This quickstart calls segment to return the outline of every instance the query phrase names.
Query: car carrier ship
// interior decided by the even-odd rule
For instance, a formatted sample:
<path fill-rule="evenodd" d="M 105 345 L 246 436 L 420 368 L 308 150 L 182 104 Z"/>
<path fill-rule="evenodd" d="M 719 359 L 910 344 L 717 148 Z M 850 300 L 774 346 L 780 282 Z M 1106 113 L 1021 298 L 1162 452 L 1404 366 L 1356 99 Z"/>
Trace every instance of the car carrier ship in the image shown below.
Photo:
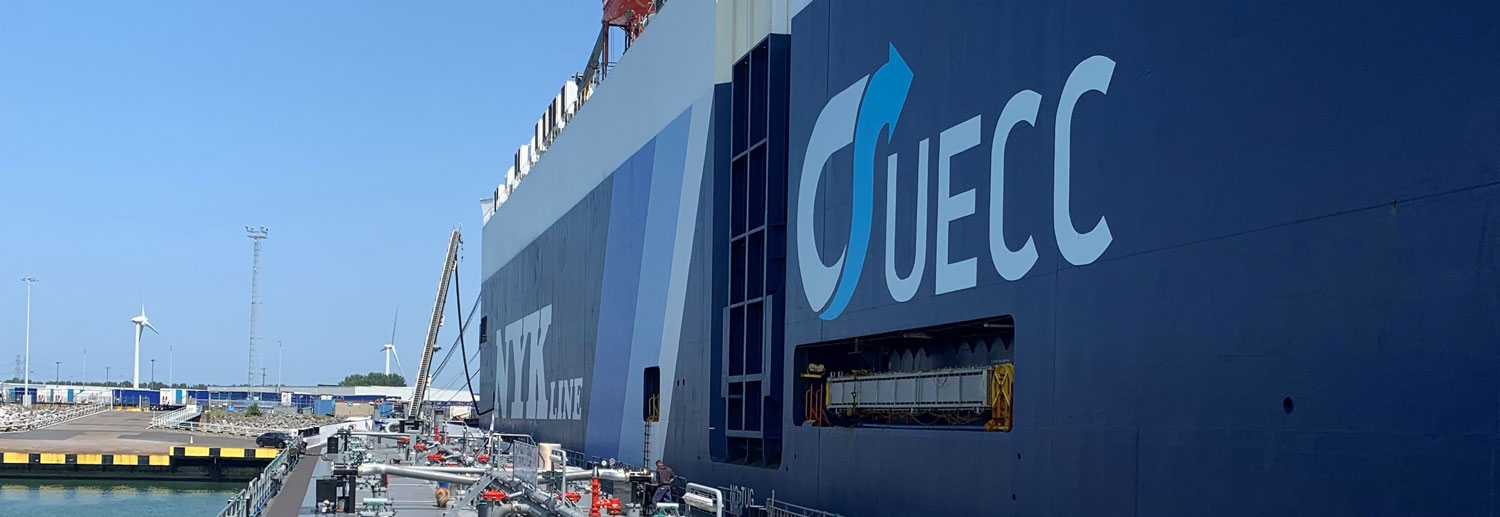
<path fill-rule="evenodd" d="M 1500 270 L 1500 107 L 1500 4 L 1493 2 L 1229 2 L 786 0 L 605 0 L 600 46 L 583 72 L 565 81 L 496 190 L 485 202 L 478 420 L 483 426 L 634 464 L 661 459 L 696 484 L 743 487 L 842 515 L 1500 515 Z"/>

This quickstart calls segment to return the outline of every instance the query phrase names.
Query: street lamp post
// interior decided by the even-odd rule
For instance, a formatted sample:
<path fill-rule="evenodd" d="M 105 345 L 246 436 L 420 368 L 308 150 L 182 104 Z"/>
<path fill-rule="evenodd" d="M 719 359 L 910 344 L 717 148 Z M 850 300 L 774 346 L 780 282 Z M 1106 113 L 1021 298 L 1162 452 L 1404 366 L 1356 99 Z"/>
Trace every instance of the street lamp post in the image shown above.
<path fill-rule="evenodd" d="M 20 280 L 25 282 L 27 287 L 26 308 L 25 352 L 25 362 L 24 369 L 25 377 L 23 381 L 23 405 L 28 406 L 32 405 L 32 398 L 29 385 L 29 380 L 31 371 L 29 364 L 29 340 L 31 321 L 31 286 L 38 280 L 33 277 L 25 277 Z"/>
<path fill-rule="evenodd" d="M 151 366 L 151 383 L 154 388 L 155 381 L 154 378 L 154 367 L 156 359 L 154 359 L 154 358 L 150 360 Z"/>
<path fill-rule="evenodd" d="M 55 375 L 54 384 L 60 384 L 60 361 L 55 361 Z"/>
<path fill-rule="evenodd" d="M 106 366 L 106 385 L 109 381 L 110 377 L 110 371 L 111 367 L 110 366 Z"/>

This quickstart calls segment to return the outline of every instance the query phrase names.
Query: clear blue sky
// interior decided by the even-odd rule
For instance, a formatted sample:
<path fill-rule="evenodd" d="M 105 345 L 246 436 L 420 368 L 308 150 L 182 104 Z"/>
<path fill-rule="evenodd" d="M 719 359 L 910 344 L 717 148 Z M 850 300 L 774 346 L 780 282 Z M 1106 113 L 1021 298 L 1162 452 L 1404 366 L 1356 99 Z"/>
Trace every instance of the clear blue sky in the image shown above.
<path fill-rule="evenodd" d="M 353 371 L 379 371 L 395 308 L 402 309 L 396 341 L 409 377 L 415 369 L 450 227 L 462 224 L 466 237 L 461 275 L 464 312 L 480 292 L 480 200 L 502 180 L 505 168 L 564 79 L 583 68 L 598 30 L 598 0 L 425 2 L 356 0 L 77 2 L 14 0 L 0 3 L 0 378 L 10 378 L 24 338 L 24 276 L 33 276 L 32 377 L 50 381 L 60 360 L 64 379 L 81 377 L 85 347 L 90 380 L 129 378 L 133 317 L 144 300 L 150 319 L 163 333 L 142 339 L 142 382 L 149 377 L 147 358 L 158 358 L 156 380 L 167 381 L 168 346 L 175 347 L 174 382 L 241 383 L 246 379 L 251 246 L 243 225 L 269 226 L 262 259 L 261 364 L 276 383 L 277 340 L 284 340 L 286 384 L 332 383 Z M 441 344 L 455 339 L 452 303 Z"/>

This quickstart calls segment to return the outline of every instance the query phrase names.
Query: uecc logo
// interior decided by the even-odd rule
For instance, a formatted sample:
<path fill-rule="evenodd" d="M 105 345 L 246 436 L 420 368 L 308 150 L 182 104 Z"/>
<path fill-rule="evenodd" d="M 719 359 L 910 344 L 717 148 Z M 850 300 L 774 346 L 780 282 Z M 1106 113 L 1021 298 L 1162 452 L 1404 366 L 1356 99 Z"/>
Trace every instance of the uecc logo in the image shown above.
<path fill-rule="evenodd" d="M 865 266 L 874 214 L 874 153 L 882 127 L 893 135 L 915 75 L 892 45 L 887 62 L 872 74 L 861 78 L 830 99 L 816 119 L 807 144 L 797 195 L 797 251 L 803 290 L 812 309 L 824 320 L 836 319 L 847 308 Z M 1061 255 L 1073 265 L 1093 263 L 1108 247 L 1113 239 L 1104 216 L 1090 230 L 1078 232 L 1069 213 L 1071 122 L 1078 99 L 1091 90 L 1106 94 L 1116 63 L 1107 57 L 1095 55 L 1080 62 L 1066 80 L 1058 102 L 1054 140 L 1053 229 Z M 949 230 L 951 222 L 974 214 L 974 189 L 953 194 L 950 187 L 951 158 L 980 144 L 981 116 L 977 115 L 938 134 L 938 189 L 933 195 L 936 208 L 936 252 L 934 268 L 934 295 L 972 288 L 976 281 L 976 257 L 953 261 L 949 257 Z M 1043 97 L 1033 90 L 1022 90 L 1010 98 L 995 122 L 990 168 L 989 245 L 991 266 L 1006 280 L 1018 280 L 1031 270 L 1038 256 L 1031 236 L 1019 250 L 1009 250 L 1003 235 L 1004 152 L 1009 133 L 1023 124 L 1034 125 Z M 895 241 L 897 152 L 887 156 L 884 256 L 886 285 L 891 297 L 900 303 L 911 299 L 920 288 L 926 267 L 928 202 L 927 190 L 929 139 L 922 139 L 917 146 L 918 157 L 913 268 L 904 276 L 895 268 Z M 853 143 L 849 236 L 845 247 L 830 265 L 819 254 L 813 223 L 816 193 L 826 163 L 833 154 Z"/>

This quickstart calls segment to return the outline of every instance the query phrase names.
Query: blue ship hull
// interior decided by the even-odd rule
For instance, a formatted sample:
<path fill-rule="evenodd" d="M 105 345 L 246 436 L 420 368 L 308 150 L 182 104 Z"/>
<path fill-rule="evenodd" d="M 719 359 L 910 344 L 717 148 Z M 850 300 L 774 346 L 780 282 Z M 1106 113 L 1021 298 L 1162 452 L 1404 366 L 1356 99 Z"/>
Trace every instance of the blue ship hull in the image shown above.
<path fill-rule="evenodd" d="M 1500 515 L 1500 476 L 1500 236 L 1500 68 L 1500 4 L 1315 3 L 925 2 L 815 0 L 794 14 L 788 35 L 774 35 L 742 62 L 744 73 L 713 86 L 579 196 L 533 237 L 497 256 L 484 284 L 481 421 L 607 458 L 662 459 L 695 483 L 748 486 L 803 505 L 853 515 Z M 1015 370 L 1011 430 L 910 421 L 809 423 L 804 372 L 826 359 L 829 368 L 905 371 L 1010 362 Z M 923 344 L 924 333 L 1001 318 L 1007 332 Z M 698 10 L 679 0 L 663 9 Z"/>

